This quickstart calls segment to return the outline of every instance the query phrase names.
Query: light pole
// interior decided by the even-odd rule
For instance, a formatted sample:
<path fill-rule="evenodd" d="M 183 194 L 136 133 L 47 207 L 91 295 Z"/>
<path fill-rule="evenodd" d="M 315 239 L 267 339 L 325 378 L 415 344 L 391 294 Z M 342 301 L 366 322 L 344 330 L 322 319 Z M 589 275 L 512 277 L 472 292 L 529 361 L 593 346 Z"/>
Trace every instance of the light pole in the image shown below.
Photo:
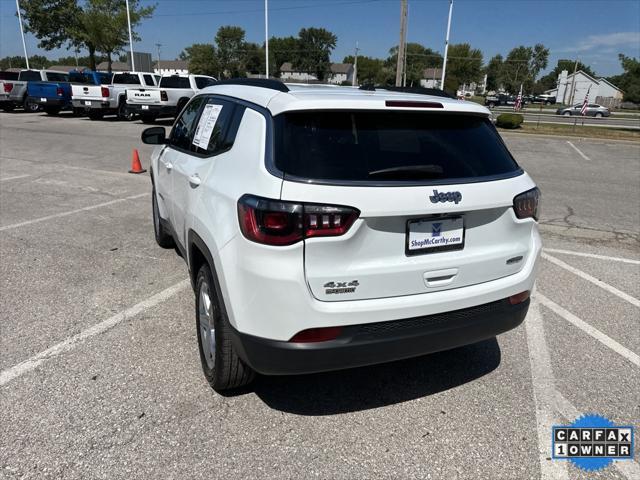
<path fill-rule="evenodd" d="M 453 0 L 449 0 L 450 3 L 447 28 L 445 44 L 445 48 L 444 55 L 442 72 L 440 89 L 444 91 L 444 86 L 446 70 L 446 66 L 448 53 L 449 41 L 451 21 L 452 16 Z"/>
<path fill-rule="evenodd" d="M 157 69 L 159 74 L 161 69 L 160 62 L 160 47 L 163 45 L 159 43 L 156 43 L 157 51 Z"/>
<path fill-rule="evenodd" d="M 26 65 L 26 69 L 30 69 L 29 60 L 27 52 L 22 21 L 21 17 L 21 13 L 19 4 L 19 0 L 16 0 L 17 11 L 19 20 L 20 28 L 21 35 L 24 53 Z"/>
<path fill-rule="evenodd" d="M 355 53 L 354 62 L 354 71 L 352 81 L 352 86 L 356 86 L 358 85 L 357 80 L 357 75 L 358 71 L 357 70 L 358 54 L 359 50 L 358 46 L 358 42 L 356 41 Z"/>
<path fill-rule="evenodd" d="M 268 0 L 265 0 L 265 66 L 266 78 L 269 79 L 269 49 L 268 26 Z"/>
<path fill-rule="evenodd" d="M 127 18 L 128 25 L 129 39 L 130 44 L 131 66 L 133 72 L 135 72 L 136 71 L 135 64 L 133 46 L 132 33 L 131 26 L 130 13 L 129 4 L 129 0 L 126 0 Z"/>

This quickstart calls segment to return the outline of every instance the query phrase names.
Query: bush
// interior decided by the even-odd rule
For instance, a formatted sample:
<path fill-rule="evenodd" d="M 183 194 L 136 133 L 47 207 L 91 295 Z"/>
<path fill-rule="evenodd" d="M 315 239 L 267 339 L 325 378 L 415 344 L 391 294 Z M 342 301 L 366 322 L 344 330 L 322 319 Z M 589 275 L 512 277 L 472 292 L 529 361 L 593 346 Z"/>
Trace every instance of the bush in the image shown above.
<path fill-rule="evenodd" d="M 522 123 L 524 119 L 523 115 L 517 114 L 507 113 L 503 113 L 497 117 L 496 124 L 499 127 L 507 129 L 515 129 L 519 128 Z"/>

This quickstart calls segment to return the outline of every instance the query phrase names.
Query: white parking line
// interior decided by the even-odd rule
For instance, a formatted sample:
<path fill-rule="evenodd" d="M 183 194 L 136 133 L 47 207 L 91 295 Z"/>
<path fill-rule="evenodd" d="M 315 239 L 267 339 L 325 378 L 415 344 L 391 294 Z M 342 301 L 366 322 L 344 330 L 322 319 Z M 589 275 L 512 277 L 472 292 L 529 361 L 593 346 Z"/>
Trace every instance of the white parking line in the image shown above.
<path fill-rule="evenodd" d="M 555 400 L 556 396 L 555 381 L 553 374 L 549 352 L 546 343 L 542 318 L 538 302 L 534 299 L 531 303 L 525 324 L 531 371 L 537 427 L 538 445 L 538 454 L 541 472 L 540 479 L 563 479 L 568 477 L 566 461 L 547 460 L 551 455 L 551 438 L 552 426 L 560 424 L 560 418 L 556 415 Z"/>
<path fill-rule="evenodd" d="M 588 161 L 590 161 L 590 158 L 588 157 L 580 150 L 570 141 L 567 141 L 568 144 L 583 158 Z"/>
<path fill-rule="evenodd" d="M 103 333 L 119 324 L 126 319 L 131 318 L 145 311 L 166 300 L 172 296 L 190 285 L 190 281 L 186 279 L 119 313 L 97 324 L 92 326 L 73 336 L 41 352 L 14 366 L 0 372 L 0 386 L 4 385 L 16 378 L 36 368 L 42 363 L 74 348 L 81 342 L 96 335 Z"/>
<path fill-rule="evenodd" d="M 601 255 L 560 249 L 548 248 L 543 248 L 544 252 L 558 253 L 563 254 L 578 256 L 597 259 L 602 260 L 618 262 L 632 264 L 636 265 L 640 265 L 640 260 L 635 260 L 626 258 Z"/>
<path fill-rule="evenodd" d="M 19 179 L 29 177 L 32 175 L 26 174 L 25 175 L 21 175 L 15 176 L 10 177 L 0 178 L 0 182 Z"/>
<path fill-rule="evenodd" d="M 584 321 L 565 309 L 542 294 L 536 291 L 535 296 L 537 301 L 580 329 L 614 351 L 628 360 L 635 365 L 640 367 L 640 356 L 631 351 L 608 336 Z"/>
<path fill-rule="evenodd" d="M 31 220 L 14 224 L 12 224 L 0 227 L 0 231 L 3 231 L 24 226 L 70 215 L 95 209 L 143 197 L 149 195 L 149 193 L 144 193 L 110 201 L 95 205 L 81 208 L 73 210 L 38 218 Z"/>
<path fill-rule="evenodd" d="M 566 270 L 584 279 L 625 300 L 635 306 L 640 308 L 640 300 L 584 272 L 574 267 L 573 267 L 559 259 L 543 252 L 541 256 L 545 259 Z"/>

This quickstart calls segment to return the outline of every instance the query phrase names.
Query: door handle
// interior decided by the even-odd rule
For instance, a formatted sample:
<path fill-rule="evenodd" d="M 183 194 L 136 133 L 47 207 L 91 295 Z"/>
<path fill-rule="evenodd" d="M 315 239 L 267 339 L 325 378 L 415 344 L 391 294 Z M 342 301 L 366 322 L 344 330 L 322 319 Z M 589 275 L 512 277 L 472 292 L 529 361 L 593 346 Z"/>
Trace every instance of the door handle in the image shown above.
<path fill-rule="evenodd" d="M 188 180 L 191 186 L 196 187 L 197 187 L 201 184 L 201 180 L 198 174 L 197 173 L 188 177 Z"/>
<path fill-rule="evenodd" d="M 163 162 L 166 169 L 168 170 L 172 170 L 173 168 L 173 166 L 171 162 Z"/>

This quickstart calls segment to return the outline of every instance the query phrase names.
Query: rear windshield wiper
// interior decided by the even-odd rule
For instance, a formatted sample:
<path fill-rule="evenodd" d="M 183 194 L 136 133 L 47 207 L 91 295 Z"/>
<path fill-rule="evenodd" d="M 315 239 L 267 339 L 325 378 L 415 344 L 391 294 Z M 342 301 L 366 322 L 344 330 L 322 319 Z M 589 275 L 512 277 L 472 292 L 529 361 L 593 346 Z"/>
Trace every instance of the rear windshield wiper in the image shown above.
<path fill-rule="evenodd" d="M 443 169 L 440 165 L 421 165 L 403 166 L 384 169 L 372 171 L 367 174 L 371 177 L 385 177 L 406 179 L 419 178 L 440 178 L 443 174 Z"/>

